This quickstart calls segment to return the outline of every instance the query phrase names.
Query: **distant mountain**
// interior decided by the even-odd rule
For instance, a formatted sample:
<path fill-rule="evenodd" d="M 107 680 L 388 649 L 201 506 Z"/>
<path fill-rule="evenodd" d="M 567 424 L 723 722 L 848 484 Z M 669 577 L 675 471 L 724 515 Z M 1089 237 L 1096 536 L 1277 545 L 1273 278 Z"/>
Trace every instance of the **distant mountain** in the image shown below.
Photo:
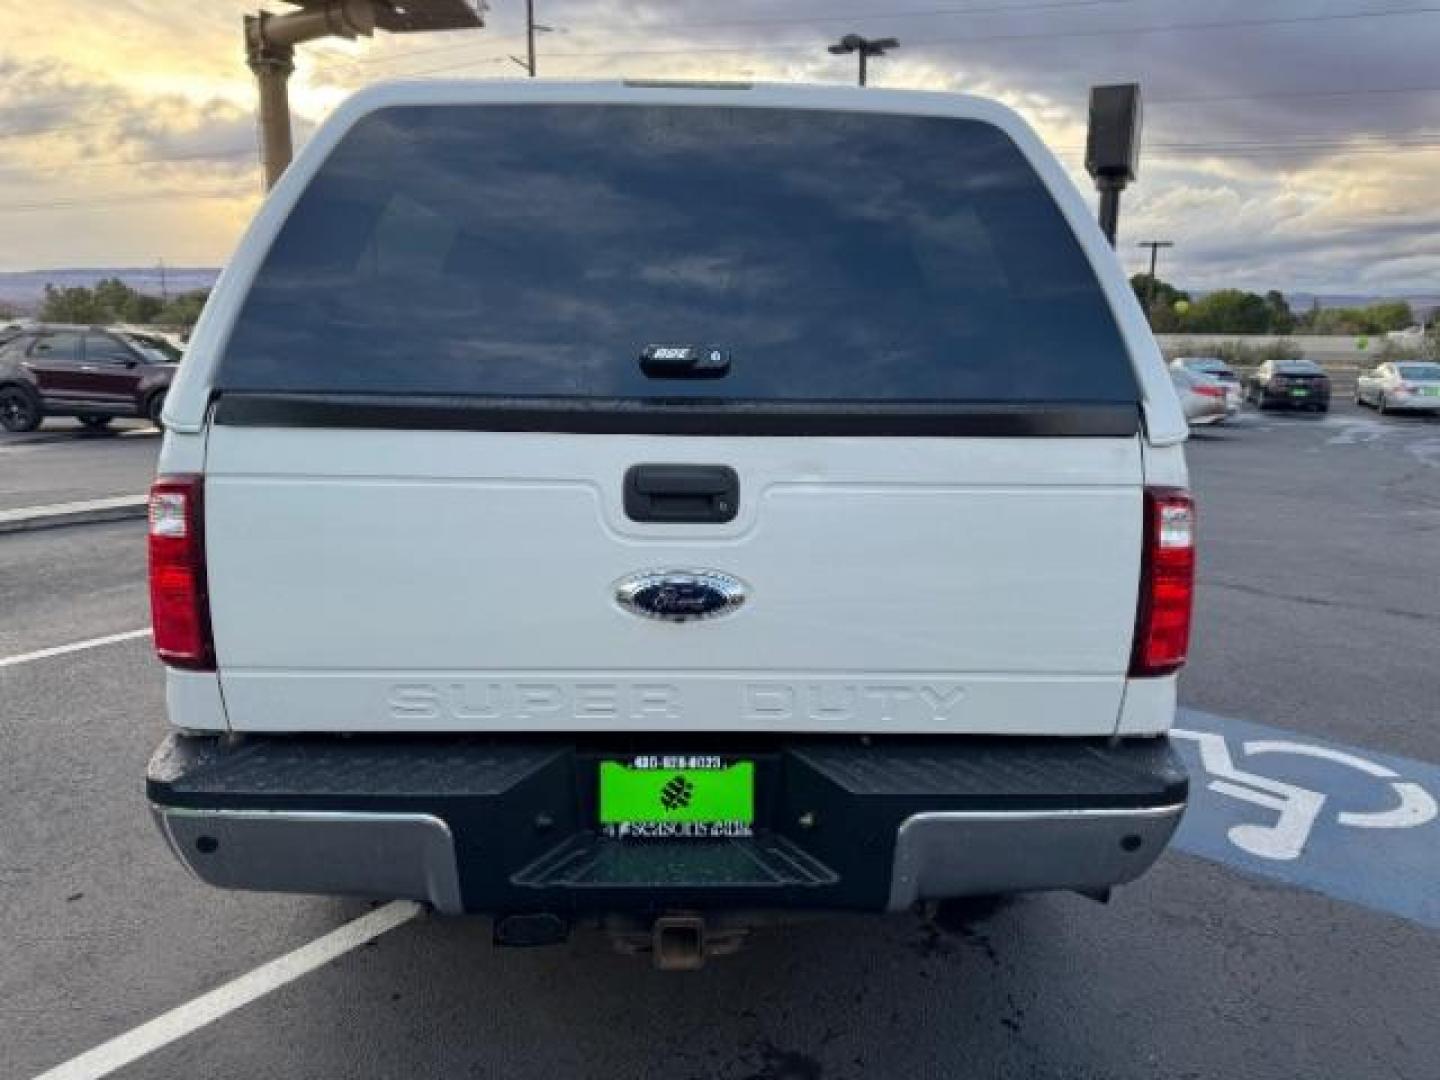
<path fill-rule="evenodd" d="M 1364 307 L 1377 302 L 1400 300 L 1408 301 L 1419 318 L 1440 309 L 1440 293 L 1401 295 L 1391 294 L 1380 295 L 1370 294 L 1318 294 L 1297 292 L 1285 294 L 1292 310 L 1297 312 L 1308 310 L 1316 300 L 1321 308 L 1339 308 Z"/>
<path fill-rule="evenodd" d="M 156 267 L 107 267 L 103 268 L 67 268 L 48 270 L 0 272 L 0 303 L 8 304 L 33 313 L 41 304 L 46 283 L 58 287 L 92 287 L 102 279 L 117 277 L 133 288 L 157 296 L 166 290 L 170 295 L 212 287 L 220 271 L 216 268 L 165 267 L 163 289 L 161 271 Z"/>

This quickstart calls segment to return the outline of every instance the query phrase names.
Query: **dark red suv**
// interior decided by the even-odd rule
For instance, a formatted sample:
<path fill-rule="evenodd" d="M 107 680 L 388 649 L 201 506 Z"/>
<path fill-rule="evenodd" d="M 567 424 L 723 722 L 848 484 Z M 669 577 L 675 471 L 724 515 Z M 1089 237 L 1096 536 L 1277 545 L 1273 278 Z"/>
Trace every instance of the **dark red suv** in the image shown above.
<path fill-rule="evenodd" d="M 47 415 L 75 416 L 89 429 L 102 430 L 117 416 L 148 418 L 158 426 L 165 395 L 178 369 L 181 351 L 160 336 L 88 327 L 46 325 L 13 332 L 0 341 L 0 426 L 13 433 L 34 430 Z"/>

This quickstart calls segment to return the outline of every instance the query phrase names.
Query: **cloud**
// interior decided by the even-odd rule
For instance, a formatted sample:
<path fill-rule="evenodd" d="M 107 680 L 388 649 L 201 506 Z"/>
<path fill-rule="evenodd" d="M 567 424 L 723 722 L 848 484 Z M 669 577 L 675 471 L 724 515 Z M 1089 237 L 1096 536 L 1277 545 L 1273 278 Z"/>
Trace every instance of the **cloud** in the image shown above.
<path fill-rule="evenodd" d="M 1440 188 L 1440 95 L 1433 45 L 1440 14 L 1387 14 L 1297 0 L 1216 0 L 1201 7 L 1182 0 L 895 0 L 870 5 L 756 0 L 540 0 L 538 17 L 557 31 L 539 36 L 541 74 L 568 77 L 660 76 L 846 82 L 854 78 L 854 57 L 831 57 L 824 47 L 847 31 L 900 38 L 901 47 L 871 66 L 874 84 L 963 91 L 997 98 L 1021 112 L 1055 150 L 1083 191 L 1090 186 L 1081 166 L 1088 86 L 1106 82 L 1139 80 L 1147 98 L 1143 176 L 1124 198 L 1121 255 L 1135 269 L 1143 260 L 1133 241 L 1154 236 L 1176 239 L 1163 271 L 1187 287 L 1435 290 L 1440 251 L 1432 194 Z M 171 0 L 54 0 L 44 5 L 0 0 L 8 37 L 0 51 L 0 199 L 21 203 L 156 188 L 182 196 L 234 192 L 234 201 L 176 202 L 168 211 L 188 246 L 222 259 L 254 201 L 253 85 L 240 57 L 240 19 L 255 1 L 177 5 Z M 324 43 L 302 47 L 292 88 L 299 141 L 350 91 L 382 77 L 519 75 L 508 55 L 523 52 L 522 5 L 505 2 L 492 11 L 486 31 Z M 134 230 L 88 228 L 82 213 L 0 217 L 7 241 L 0 257 L 16 265 L 114 261 L 112 246 L 135 248 L 164 217 L 160 209 L 136 213 Z M 190 159 L 130 170 L 82 166 L 107 160 Z M 5 134 L 68 125 L 68 132 L 18 140 Z M 195 159 L 231 150 L 233 158 Z"/>

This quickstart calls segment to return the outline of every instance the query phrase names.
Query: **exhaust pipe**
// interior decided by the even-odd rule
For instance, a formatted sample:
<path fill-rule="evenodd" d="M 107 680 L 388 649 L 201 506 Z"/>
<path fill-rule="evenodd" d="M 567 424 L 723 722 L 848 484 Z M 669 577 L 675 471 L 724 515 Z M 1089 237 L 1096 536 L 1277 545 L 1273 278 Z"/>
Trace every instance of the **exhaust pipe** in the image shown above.
<path fill-rule="evenodd" d="M 655 968 L 662 971 L 695 971 L 703 967 L 706 955 L 706 926 L 704 918 L 697 914 L 672 914 L 656 918 L 652 930 L 652 955 Z"/>

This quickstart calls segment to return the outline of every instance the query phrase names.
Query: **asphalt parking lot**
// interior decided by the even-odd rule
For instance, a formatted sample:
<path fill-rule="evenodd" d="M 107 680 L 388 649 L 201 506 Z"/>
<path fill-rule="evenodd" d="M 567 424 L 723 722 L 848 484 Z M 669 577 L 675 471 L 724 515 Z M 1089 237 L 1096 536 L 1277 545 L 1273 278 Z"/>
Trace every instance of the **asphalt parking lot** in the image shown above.
<path fill-rule="evenodd" d="M 589 934 L 537 951 L 492 950 L 488 923 L 336 900 L 219 893 L 187 878 L 148 821 L 141 784 L 146 759 L 165 731 L 162 676 L 143 637 L 114 638 L 147 625 L 142 522 L 98 524 L 0 536 L 0 926 L 0 1076 L 36 1077 L 374 911 L 389 912 L 396 927 L 298 978 L 270 968 L 207 1011 L 190 1009 L 156 1050 L 113 1073 L 124 1078 L 189 1076 L 823 1078 L 916 1076 L 1113 1077 L 1435 1077 L 1440 1048 L 1434 1009 L 1440 934 L 1440 824 L 1416 797 L 1440 793 L 1440 590 L 1440 419 L 1384 417 L 1339 404 L 1329 417 L 1248 414 L 1193 439 L 1189 453 L 1203 540 L 1195 649 L 1180 688 L 1196 806 L 1174 851 L 1107 906 L 1064 894 L 971 907 L 932 927 L 912 918 L 839 918 L 757 935 L 745 951 L 689 975 L 659 974 Z M 159 445 L 154 437 L 77 438 L 0 440 L 0 507 L 140 491 Z M 99 1075 L 126 1057 L 114 1048 L 55 1076 Z M 1324 795 L 1307 821 L 1285 787 Z M 53 647 L 99 639 L 107 643 L 60 654 Z"/>
<path fill-rule="evenodd" d="M 113 495 L 144 493 L 159 447 L 159 431 L 137 421 L 116 421 L 112 430 L 98 433 L 87 432 L 72 420 L 50 420 L 38 431 L 21 436 L 0 432 L 0 511 L 42 504 L 67 503 Z"/>

